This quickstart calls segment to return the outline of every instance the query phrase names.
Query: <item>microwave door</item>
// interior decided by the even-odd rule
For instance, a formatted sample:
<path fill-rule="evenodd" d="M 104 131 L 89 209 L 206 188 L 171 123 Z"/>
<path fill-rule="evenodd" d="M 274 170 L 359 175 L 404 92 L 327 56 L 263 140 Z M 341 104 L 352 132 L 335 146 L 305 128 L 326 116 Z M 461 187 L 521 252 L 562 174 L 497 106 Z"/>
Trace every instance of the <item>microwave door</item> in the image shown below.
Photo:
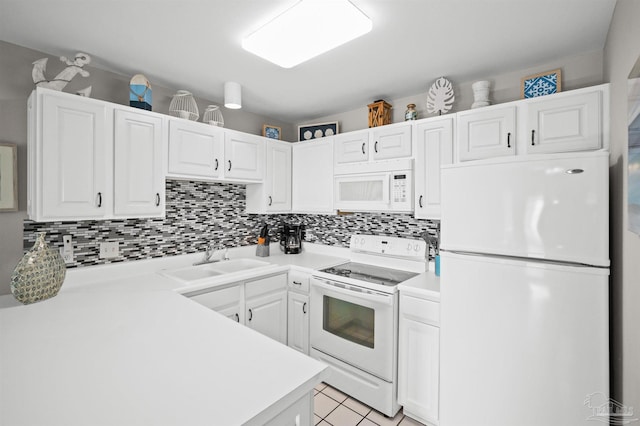
<path fill-rule="evenodd" d="M 335 200 L 336 208 L 347 210 L 385 210 L 389 208 L 390 204 L 390 173 L 377 173 L 379 174 L 359 175 L 350 175 L 336 176 L 335 181 Z"/>

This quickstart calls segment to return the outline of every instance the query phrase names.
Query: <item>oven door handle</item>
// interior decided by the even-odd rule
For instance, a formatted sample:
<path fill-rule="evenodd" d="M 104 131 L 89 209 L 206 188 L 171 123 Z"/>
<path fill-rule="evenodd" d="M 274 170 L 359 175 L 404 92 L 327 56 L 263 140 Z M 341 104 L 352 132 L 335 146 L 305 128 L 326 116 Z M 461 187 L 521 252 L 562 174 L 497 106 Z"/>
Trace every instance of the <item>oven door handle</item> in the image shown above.
<path fill-rule="evenodd" d="M 331 284 L 331 281 L 315 277 L 312 276 L 311 285 L 314 286 L 337 293 L 353 297 L 358 297 L 362 299 L 380 304 L 391 306 L 393 305 L 393 297 L 391 294 L 373 293 L 365 291 L 359 292 L 361 291 L 352 290 Z"/>

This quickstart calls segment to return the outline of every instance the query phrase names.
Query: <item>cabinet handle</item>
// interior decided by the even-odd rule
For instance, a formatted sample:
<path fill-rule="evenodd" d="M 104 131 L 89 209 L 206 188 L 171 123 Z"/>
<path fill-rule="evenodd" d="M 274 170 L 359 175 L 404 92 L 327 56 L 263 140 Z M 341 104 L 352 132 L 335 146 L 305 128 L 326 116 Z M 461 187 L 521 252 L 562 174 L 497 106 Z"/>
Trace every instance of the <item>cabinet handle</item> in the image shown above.
<path fill-rule="evenodd" d="M 231 171 L 232 165 L 231 160 L 228 160 L 228 171 Z"/>
<path fill-rule="evenodd" d="M 97 194 L 98 202 L 97 206 L 99 209 L 102 205 L 102 196 L 101 192 L 98 192 Z"/>
<path fill-rule="evenodd" d="M 534 141 L 535 135 L 535 130 L 532 130 L 531 135 L 531 145 L 533 146 L 535 145 Z"/>
<path fill-rule="evenodd" d="M 301 282 L 293 281 L 291 282 L 295 285 L 297 285 L 301 286 L 302 284 Z"/>
<path fill-rule="evenodd" d="M 239 322 L 239 314 L 237 313 L 235 313 L 235 316 L 236 322 L 240 323 Z"/>
<path fill-rule="evenodd" d="M 375 141 L 374 145 L 374 149 L 375 153 L 378 153 L 378 148 L 377 150 L 378 142 L 379 141 Z"/>
<path fill-rule="evenodd" d="M 252 309 L 249 309 L 248 312 L 249 312 L 249 316 L 248 320 L 251 321 L 252 319 Z"/>
<path fill-rule="evenodd" d="M 217 158 L 215 160 L 215 169 L 213 170 L 217 171 L 219 167 L 219 162 Z"/>
<path fill-rule="evenodd" d="M 272 204 L 272 196 L 268 196 L 269 199 L 268 206 L 271 206 Z"/>
<path fill-rule="evenodd" d="M 507 135 L 507 147 L 510 148 L 511 148 L 510 141 L 510 137 L 511 135 L 510 131 Z"/>
<path fill-rule="evenodd" d="M 160 204 L 160 197 L 159 193 L 156 193 L 156 206 L 159 206 Z"/>
<path fill-rule="evenodd" d="M 365 149 L 365 143 L 362 143 L 362 153 L 363 155 L 366 154 Z"/>
<path fill-rule="evenodd" d="M 422 201 L 423 199 L 423 195 L 420 195 L 418 202 L 420 208 L 424 207 L 423 206 Z"/>
<path fill-rule="evenodd" d="M 302 309 L 304 314 L 308 313 L 307 312 L 306 310 L 307 302 L 304 302 L 303 307 Z"/>

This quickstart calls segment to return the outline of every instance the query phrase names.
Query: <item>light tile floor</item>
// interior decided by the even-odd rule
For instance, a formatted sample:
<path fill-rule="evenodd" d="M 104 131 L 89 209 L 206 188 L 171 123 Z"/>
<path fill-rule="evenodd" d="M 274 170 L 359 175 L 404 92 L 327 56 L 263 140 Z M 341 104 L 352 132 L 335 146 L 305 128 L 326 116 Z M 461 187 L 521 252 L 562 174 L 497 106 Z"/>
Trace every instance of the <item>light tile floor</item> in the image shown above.
<path fill-rule="evenodd" d="M 368 406 L 352 398 L 338 390 L 324 383 L 322 383 L 314 388 L 314 425 L 326 426 L 424 426 L 424 425 L 404 415 L 401 409 L 394 418 L 389 418 L 380 413 Z"/>

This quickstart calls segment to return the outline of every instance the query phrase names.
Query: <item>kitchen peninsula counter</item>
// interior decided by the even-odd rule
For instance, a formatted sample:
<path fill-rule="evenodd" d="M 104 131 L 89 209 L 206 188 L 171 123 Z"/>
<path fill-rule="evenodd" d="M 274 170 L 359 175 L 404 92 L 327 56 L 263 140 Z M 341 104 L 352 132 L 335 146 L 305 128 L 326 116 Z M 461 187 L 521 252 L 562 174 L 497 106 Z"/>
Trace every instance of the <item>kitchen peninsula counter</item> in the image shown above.
<path fill-rule="evenodd" d="M 182 285 L 157 273 L 158 269 L 191 264 L 196 255 L 70 270 L 62 291 L 54 298 L 30 305 L 0 308 L 0 425 L 230 425 L 261 425 L 306 395 L 329 374 L 326 365 L 239 324 L 188 299 L 176 292 Z M 312 269 L 343 262 L 342 251 L 337 256 L 309 251 L 299 255 L 274 255 L 263 259 L 271 264 L 264 271 L 277 271 L 292 265 Z M 247 248 L 229 250 L 230 259 L 248 255 Z"/>

